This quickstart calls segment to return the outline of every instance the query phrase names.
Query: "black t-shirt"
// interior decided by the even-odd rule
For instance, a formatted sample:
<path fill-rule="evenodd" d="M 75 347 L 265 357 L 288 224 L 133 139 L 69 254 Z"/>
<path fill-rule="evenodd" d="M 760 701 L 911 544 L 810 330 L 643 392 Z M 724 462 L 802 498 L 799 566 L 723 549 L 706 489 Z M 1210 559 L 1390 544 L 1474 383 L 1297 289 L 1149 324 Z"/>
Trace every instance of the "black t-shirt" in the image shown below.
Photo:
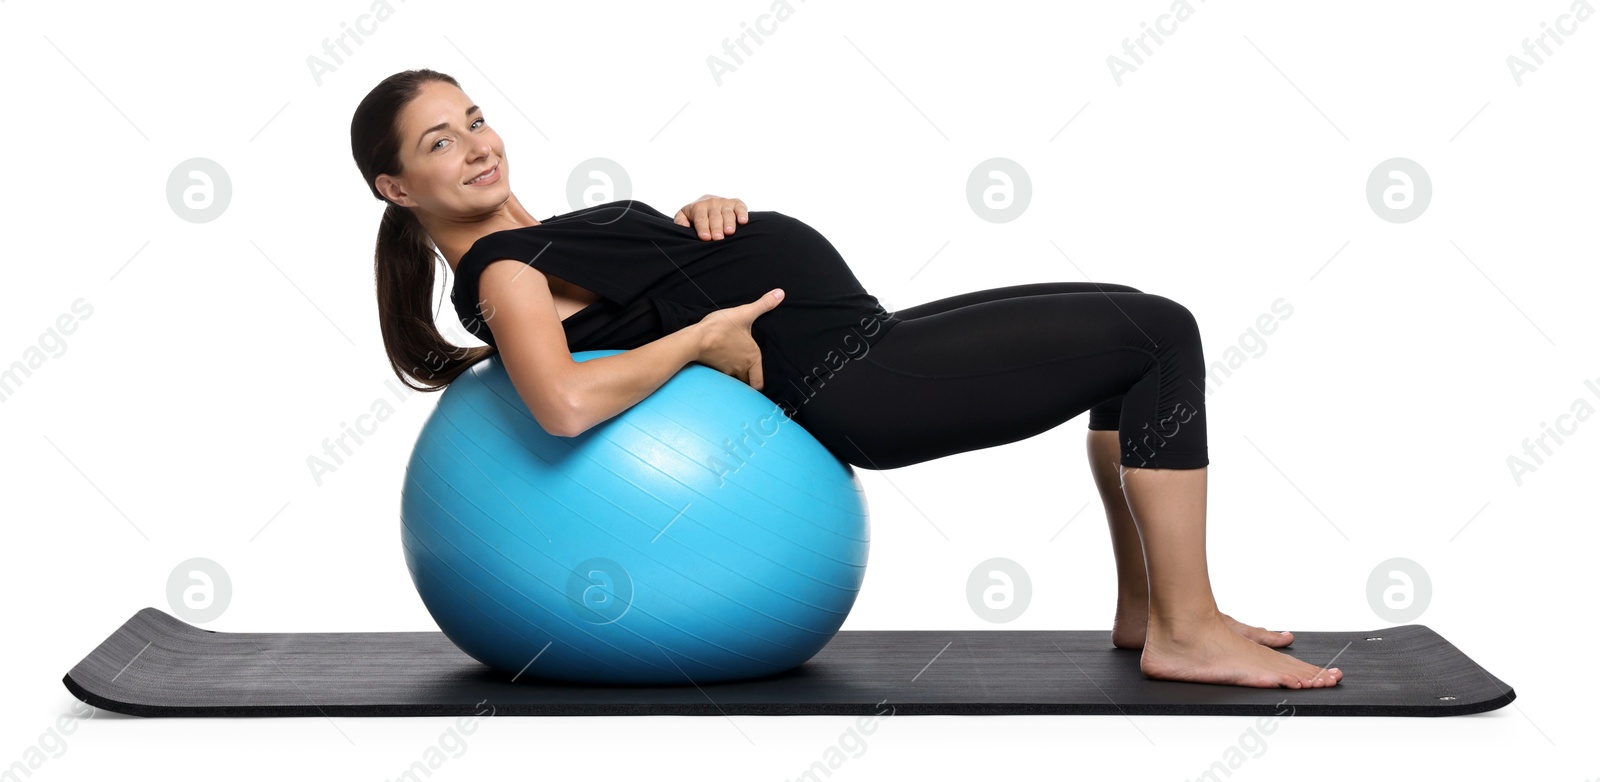
<path fill-rule="evenodd" d="M 900 320 L 865 290 L 836 249 L 819 232 L 798 220 L 775 211 L 749 211 L 748 222 L 720 240 L 701 240 L 696 232 L 639 201 L 623 199 L 551 217 L 537 225 L 494 232 L 478 239 L 459 261 L 450 299 L 467 331 L 493 346 L 492 313 L 484 313 L 477 285 L 483 268 L 496 259 L 515 259 L 598 294 L 602 298 L 562 322 L 570 351 L 633 349 L 699 321 L 714 309 L 748 304 L 775 287 L 784 289 L 785 299 L 753 322 L 751 333 L 762 353 L 765 395 L 793 417 L 808 398 L 848 362 L 861 357 Z"/>

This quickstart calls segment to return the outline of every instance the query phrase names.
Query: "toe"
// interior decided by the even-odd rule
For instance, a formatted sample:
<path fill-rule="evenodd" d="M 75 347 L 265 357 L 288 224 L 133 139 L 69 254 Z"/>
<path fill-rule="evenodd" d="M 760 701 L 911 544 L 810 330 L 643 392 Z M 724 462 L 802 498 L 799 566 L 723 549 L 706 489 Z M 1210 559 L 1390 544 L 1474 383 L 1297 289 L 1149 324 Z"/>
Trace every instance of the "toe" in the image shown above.
<path fill-rule="evenodd" d="M 1293 642 L 1292 634 L 1267 630 L 1259 627 L 1252 627 L 1250 631 L 1250 637 L 1259 644 L 1275 648 L 1288 645 Z"/>

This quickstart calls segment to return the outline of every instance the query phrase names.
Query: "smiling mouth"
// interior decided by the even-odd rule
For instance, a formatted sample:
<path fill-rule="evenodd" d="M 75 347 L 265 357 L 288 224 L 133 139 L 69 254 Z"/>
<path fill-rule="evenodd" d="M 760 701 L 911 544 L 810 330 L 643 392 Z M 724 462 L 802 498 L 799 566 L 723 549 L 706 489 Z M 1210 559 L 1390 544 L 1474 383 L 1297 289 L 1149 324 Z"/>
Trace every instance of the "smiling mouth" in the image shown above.
<path fill-rule="evenodd" d="M 486 179 L 495 178 L 498 174 L 498 163 L 496 166 L 475 178 L 465 183 L 471 185 L 476 184 Z"/>

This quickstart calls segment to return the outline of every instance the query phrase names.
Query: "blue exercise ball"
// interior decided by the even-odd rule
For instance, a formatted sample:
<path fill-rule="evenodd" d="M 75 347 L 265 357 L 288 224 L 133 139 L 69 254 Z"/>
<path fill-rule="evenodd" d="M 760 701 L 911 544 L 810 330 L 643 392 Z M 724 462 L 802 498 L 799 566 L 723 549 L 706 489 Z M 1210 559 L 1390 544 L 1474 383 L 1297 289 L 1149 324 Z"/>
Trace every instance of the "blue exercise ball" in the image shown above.
<path fill-rule="evenodd" d="M 689 364 L 643 401 L 574 438 L 549 435 L 533 418 L 512 384 L 498 354 L 471 367 L 449 385 L 425 423 L 407 465 L 402 494 L 402 540 L 407 565 L 422 601 L 445 635 L 472 658 L 517 678 L 624 684 L 697 684 L 762 677 L 805 663 L 835 635 L 853 606 L 864 576 L 869 546 L 869 523 L 864 491 L 854 471 L 759 392 L 737 379 L 697 363 Z M 601 350 L 575 353 L 578 362 L 622 352 Z"/>

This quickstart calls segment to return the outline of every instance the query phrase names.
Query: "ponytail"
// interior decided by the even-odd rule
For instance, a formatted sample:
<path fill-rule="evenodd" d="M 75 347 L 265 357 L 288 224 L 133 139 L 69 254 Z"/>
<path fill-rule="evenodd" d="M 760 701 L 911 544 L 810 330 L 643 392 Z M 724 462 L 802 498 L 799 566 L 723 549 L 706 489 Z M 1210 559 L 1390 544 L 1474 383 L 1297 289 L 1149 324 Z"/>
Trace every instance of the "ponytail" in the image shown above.
<path fill-rule="evenodd" d="M 440 391 L 471 365 L 497 352 L 494 347 L 459 347 L 447 340 L 438 330 L 433 296 L 435 271 L 440 259 L 415 216 L 407 208 L 391 203 L 386 208 L 379 226 L 374 268 L 379 318 L 384 346 L 394 372 L 407 386 L 420 391 Z"/>

